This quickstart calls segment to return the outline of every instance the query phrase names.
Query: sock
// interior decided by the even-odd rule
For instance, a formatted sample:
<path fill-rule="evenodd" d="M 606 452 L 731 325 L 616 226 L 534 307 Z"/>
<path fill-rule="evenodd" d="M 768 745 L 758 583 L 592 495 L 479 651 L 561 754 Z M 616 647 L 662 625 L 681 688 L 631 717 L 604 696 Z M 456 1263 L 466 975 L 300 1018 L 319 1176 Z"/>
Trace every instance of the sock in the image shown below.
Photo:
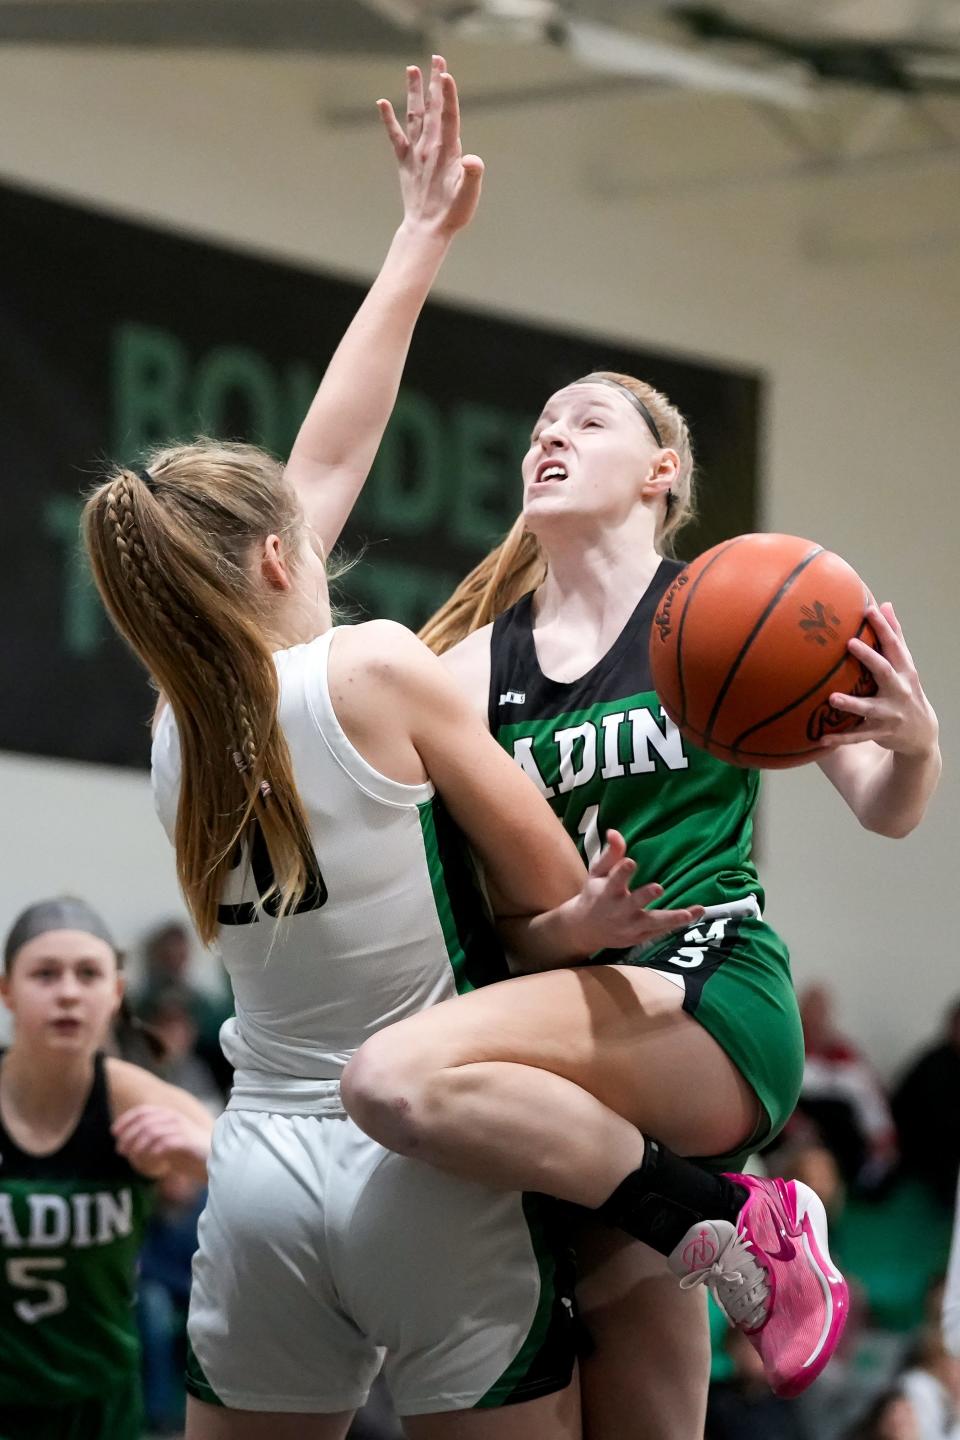
<path fill-rule="evenodd" d="M 725 1219 L 734 1224 L 747 1198 L 747 1189 L 735 1182 L 707 1171 L 678 1156 L 654 1140 L 646 1139 L 644 1158 L 639 1168 L 627 1176 L 601 1205 L 591 1212 L 606 1223 L 621 1229 L 665 1255 L 669 1255 L 693 1224 L 704 1220 Z"/>

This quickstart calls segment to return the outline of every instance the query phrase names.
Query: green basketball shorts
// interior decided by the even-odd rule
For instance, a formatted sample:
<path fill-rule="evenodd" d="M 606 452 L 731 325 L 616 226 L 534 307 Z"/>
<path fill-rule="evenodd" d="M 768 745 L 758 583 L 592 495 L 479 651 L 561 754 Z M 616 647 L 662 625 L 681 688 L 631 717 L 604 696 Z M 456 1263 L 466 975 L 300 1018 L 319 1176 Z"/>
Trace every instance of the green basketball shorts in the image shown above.
<path fill-rule="evenodd" d="M 757 1095 L 763 1113 L 757 1132 L 737 1154 L 702 1159 L 712 1169 L 737 1170 L 751 1153 L 769 1142 L 779 1133 L 794 1110 L 799 1095 L 804 1063 L 803 1035 L 786 946 L 773 929 L 762 920 L 749 914 L 706 919 L 686 932 L 678 932 L 653 945 L 626 952 L 605 952 L 593 961 L 643 966 L 663 975 L 684 991 L 683 1008 L 717 1040 Z"/>

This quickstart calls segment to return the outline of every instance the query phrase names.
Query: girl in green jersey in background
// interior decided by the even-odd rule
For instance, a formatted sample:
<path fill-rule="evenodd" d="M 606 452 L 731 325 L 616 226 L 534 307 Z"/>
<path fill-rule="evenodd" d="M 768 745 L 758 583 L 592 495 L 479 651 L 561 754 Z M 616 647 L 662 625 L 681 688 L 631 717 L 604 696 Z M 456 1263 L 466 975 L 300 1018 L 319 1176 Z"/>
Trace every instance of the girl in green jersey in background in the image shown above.
<path fill-rule="evenodd" d="M 141 1429 L 139 1349 L 134 1308 L 137 1260 L 155 1179 L 173 1170 L 204 1184 L 212 1120 L 198 1100 L 135 1065 L 103 1055 L 102 1049 L 124 993 L 118 952 L 101 918 L 81 900 L 62 896 L 29 906 L 15 922 L 6 941 L 0 993 L 15 1021 L 14 1039 L 0 1060 L 0 1440 L 139 1440 Z"/>

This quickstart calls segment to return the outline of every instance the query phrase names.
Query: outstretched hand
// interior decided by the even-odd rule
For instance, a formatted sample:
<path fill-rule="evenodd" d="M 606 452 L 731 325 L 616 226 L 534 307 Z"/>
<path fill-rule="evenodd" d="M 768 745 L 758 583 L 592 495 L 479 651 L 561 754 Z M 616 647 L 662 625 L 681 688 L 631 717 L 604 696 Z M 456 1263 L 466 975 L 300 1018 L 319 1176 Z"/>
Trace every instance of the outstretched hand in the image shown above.
<path fill-rule="evenodd" d="M 937 743 L 938 720 L 923 691 L 917 671 L 892 605 L 887 602 L 878 607 L 872 604 L 867 610 L 866 618 L 877 636 L 879 652 L 855 637 L 848 642 L 849 650 L 873 676 L 878 687 L 873 697 L 859 697 L 842 693 L 830 694 L 830 704 L 841 712 L 862 717 L 862 723 L 850 731 L 825 737 L 821 744 L 825 750 L 870 740 L 889 750 L 910 756 L 923 756 Z"/>
<path fill-rule="evenodd" d="M 627 856 L 625 838 L 616 830 L 608 830 L 603 850 L 590 865 L 588 876 L 578 896 L 570 902 L 573 922 L 581 953 L 592 954 L 601 949 L 629 947 L 645 944 L 696 923 L 704 913 L 703 907 L 698 905 L 676 910 L 647 908 L 663 894 L 663 887 L 655 882 L 631 890 L 630 883 L 636 871 L 636 863 Z"/>
<path fill-rule="evenodd" d="M 389 100 L 378 100 L 378 108 L 398 161 L 405 225 L 420 226 L 447 237 L 466 226 L 474 215 L 479 200 L 484 166 L 478 155 L 462 155 L 460 136 L 460 116 L 456 84 L 441 55 L 434 55 L 426 89 L 419 66 L 407 67 L 407 102 L 405 126 L 401 125 Z"/>

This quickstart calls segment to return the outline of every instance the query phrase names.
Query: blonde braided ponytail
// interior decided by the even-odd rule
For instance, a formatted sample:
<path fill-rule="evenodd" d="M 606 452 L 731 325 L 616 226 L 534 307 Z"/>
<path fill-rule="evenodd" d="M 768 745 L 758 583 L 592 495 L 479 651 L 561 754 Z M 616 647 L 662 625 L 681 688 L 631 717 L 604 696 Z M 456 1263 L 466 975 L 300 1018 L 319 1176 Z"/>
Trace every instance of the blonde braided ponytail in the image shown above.
<path fill-rule="evenodd" d="M 204 441 L 157 452 L 146 475 L 121 468 L 91 494 L 84 509 L 83 532 L 96 584 L 113 622 L 170 702 L 178 730 L 182 768 L 175 840 L 179 880 L 201 938 L 208 943 L 218 931 L 218 904 L 239 843 L 253 820 L 261 828 L 274 879 L 258 900 L 276 915 L 294 910 L 314 881 L 316 866 L 302 804 L 294 783 L 290 755 L 277 718 L 279 691 L 276 669 L 247 568 L 256 549 L 271 532 L 282 536 L 294 556 L 303 530 L 298 505 L 276 462 L 256 448 Z"/>

